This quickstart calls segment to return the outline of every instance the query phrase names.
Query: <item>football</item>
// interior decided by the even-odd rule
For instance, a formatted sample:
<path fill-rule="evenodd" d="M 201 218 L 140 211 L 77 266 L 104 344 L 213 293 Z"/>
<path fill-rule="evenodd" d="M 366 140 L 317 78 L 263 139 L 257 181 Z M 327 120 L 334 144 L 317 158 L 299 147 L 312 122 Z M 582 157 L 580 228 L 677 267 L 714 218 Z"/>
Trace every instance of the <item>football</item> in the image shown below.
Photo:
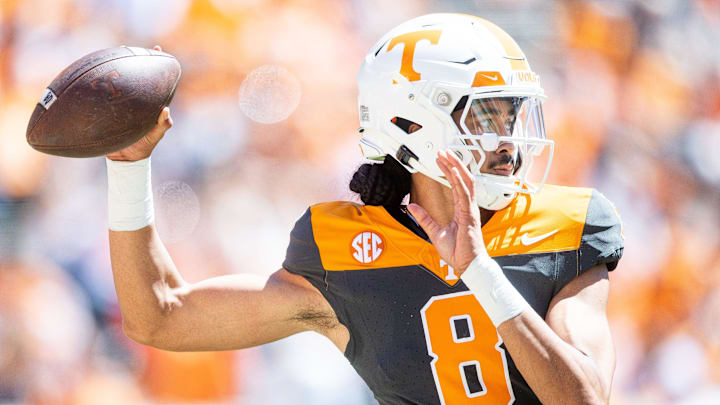
<path fill-rule="evenodd" d="M 181 75 L 181 67 L 176 58 L 165 52 L 143 48 L 122 46 L 94 52 L 77 60 L 60 73 L 44 91 L 29 121 L 26 134 L 27 141 L 34 149 L 49 154 L 68 157 L 90 157 L 106 155 L 124 148 L 136 142 L 156 124 L 158 115 L 164 107 L 170 104 Z"/>

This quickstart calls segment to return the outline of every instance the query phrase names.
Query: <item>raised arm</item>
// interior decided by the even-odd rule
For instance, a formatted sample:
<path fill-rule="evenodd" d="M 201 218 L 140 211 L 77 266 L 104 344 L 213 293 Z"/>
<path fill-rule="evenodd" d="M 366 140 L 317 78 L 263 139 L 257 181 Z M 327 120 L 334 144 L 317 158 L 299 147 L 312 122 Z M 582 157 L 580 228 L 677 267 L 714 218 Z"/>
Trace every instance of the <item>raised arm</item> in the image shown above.
<path fill-rule="evenodd" d="M 600 404 L 609 402 L 610 388 L 615 365 L 615 353 L 605 313 L 608 294 L 607 271 L 604 265 L 594 267 L 567 284 L 552 300 L 545 321 L 538 315 L 506 278 L 498 264 L 488 256 L 482 237 L 479 210 L 475 203 L 473 181 L 466 167 L 451 153 L 440 153 L 437 163 L 452 186 L 454 203 L 454 220 L 444 227 L 436 223 L 423 208 L 412 204 L 408 207 L 428 235 L 442 257 L 452 265 L 478 300 L 496 327 L 517 367 L 541 402 L 551 404 Z"/>
<path fill-rule="evenodd" d="M 114 280 L 123 317 L 123 327 L 126 334 L 138 342 L 166 350 L 187 351 L 241 349 L 270 342 L 303 331 L 314 330 L 341 344 L 342 327 L 338 324 L 334 313 L 322 295 L 302 277 L 280 269 L 266 279 L 255 275 L 241 274 L 216 277 L 192 284 L 183 280 L 152 225 L 136 231 L 110 231 L 110 246 Z"/>
<path fill-rule="evenodd" d="M 108 156 L 110 213 L 110 249 L 114 281 L 123 318 L 123 327 L 127 335 L 138 342 L 167 350 L 186 351 L 239 349 L 270 342 L 299 332 L 312 330 L 328 336 L 342 351 L 348 339 L 347 330 L 338 322 L 334 312 L 321 293 L 304 278 L 281 269 L 267 279 L 252 275 L 231 275 L 214 278 L 191 284 L 184 281 L 159 237 L 154 227 L 149 179 L 149 157 L 154 147 L 172 125 L 168 107 L 159 116 L 157 126 L 135 144 Z"/>

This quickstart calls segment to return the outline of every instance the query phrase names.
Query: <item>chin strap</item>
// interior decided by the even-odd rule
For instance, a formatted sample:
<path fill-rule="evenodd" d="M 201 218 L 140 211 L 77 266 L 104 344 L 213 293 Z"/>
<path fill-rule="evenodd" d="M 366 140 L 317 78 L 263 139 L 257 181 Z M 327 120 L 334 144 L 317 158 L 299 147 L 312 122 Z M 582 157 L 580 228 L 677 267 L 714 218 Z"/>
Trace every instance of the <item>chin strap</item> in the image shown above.
<path fill-rule="evenodd" d="M 475 180 L 475 191 L 476 201 L 479 207 L 493 211 L 501 210 L 508 206 L 516 196 L 517 192 L 505 190 L 502 187 L 489 182 L 486 182 Z M 510 179 L 512 178 L 508 177 L 508 183 Z"/>

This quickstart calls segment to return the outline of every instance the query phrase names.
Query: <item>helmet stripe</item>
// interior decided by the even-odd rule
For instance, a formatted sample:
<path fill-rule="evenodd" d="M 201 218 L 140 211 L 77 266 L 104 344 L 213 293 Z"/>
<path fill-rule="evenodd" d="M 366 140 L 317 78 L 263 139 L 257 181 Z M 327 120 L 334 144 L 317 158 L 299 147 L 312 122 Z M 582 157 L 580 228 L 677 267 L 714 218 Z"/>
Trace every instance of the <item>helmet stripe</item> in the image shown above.
<path fill-rule="evenodd" d="M 494 37 L 499 41 L 505 52 L 505 57 L 509 59 L 511 67 L 513 71 L 524 70 L 530 70 L 529 64 L 528 64 L 524 54 L 519 46 L 509 34 L 492 22 L 476 16 L 465 15 L 474 19 L 480 23 L 491 32 Z"/>

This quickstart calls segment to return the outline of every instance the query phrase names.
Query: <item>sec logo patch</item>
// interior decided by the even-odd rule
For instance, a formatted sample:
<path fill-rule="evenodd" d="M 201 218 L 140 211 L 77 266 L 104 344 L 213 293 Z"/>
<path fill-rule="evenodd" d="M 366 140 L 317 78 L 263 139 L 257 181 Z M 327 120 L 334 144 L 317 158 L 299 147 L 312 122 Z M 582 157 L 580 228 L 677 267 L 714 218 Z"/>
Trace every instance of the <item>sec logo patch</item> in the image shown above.
<path fill-rule="evenodd" d="M 384 251 L 384 241 L 377 233 L 369 231 L 365 231 L 358 234 L 352 239 L 351 246 L 351 253 L 354 259 L 360 263 L 367 264 L 376 261 Z"/>

